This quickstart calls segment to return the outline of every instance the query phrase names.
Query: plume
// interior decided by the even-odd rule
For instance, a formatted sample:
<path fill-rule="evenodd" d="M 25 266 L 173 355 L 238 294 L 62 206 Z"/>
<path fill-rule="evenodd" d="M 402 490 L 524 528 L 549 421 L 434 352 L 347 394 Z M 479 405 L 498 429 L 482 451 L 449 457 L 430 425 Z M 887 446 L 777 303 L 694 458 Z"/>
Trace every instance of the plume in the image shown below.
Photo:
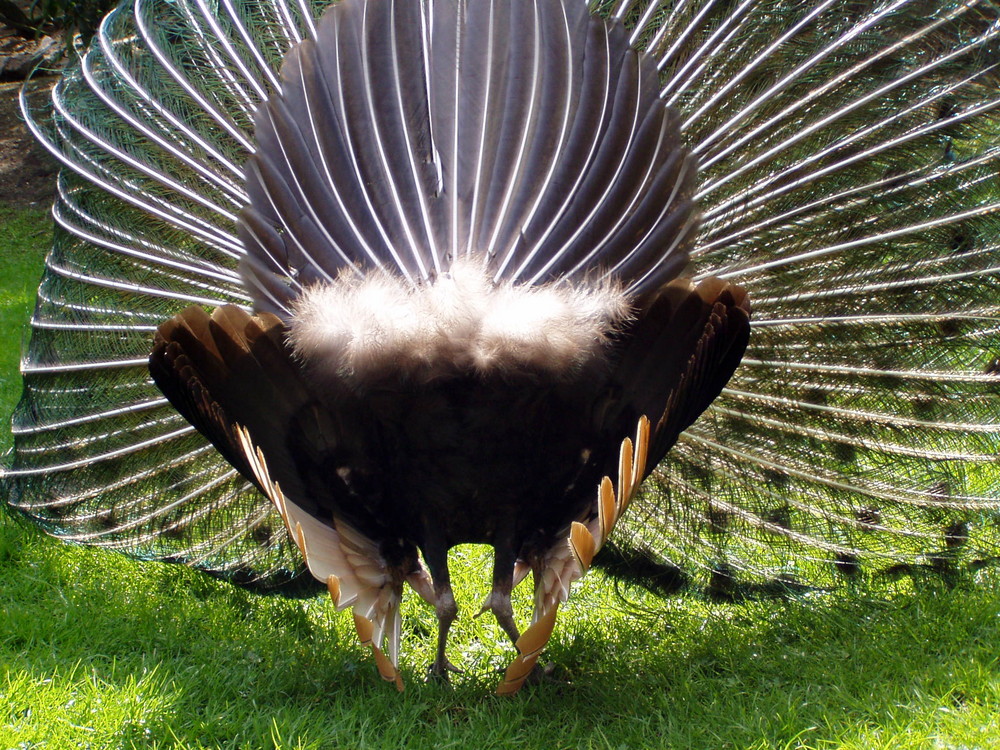
<path fill-rule="evenodd" d="M 24 392 L 13 418 L 15 447 L 2 478 L 8 507 L 60 538 L 148 559 L 179 562 L 254 588 L 287 590 L 320 582 L 353 617 L 383 676 L 398 685 L 399 601 L 405 582 L 436 607 L 441 624 L 437 671 L 446 675 L 445 641 L 454 613 L 441 556 L 454 541 L 493 542 L 498 556 L 490 608 L 519 649 L 499 688 L 514 693 L 530 672 L 573 582 L 593 564 L 664 594 L 690 589 L 727 599 L 930 575 L 952 579 L 997 562 L 1000 537 L 1000 268 L 997 173 L 1000 158 L 1000 6 L 971 0 L 693 0 L 671 4 L 645 0 L 341 0 L 330 7 L 305 0 L 131 0 L 109 14 L 47 99 L 27 85 L 22 98 L 33 132 L 60 161 L 54 232 L 23 361 Z M 535 574 L 535 612 L 523 634 L 512 622 L 508 593 L 530 568 Z M 488 540 L 476 524 L 515 494 L 529 505 L 500 514 Z M 442 507 L 437 532 L 411 507 Z"/>

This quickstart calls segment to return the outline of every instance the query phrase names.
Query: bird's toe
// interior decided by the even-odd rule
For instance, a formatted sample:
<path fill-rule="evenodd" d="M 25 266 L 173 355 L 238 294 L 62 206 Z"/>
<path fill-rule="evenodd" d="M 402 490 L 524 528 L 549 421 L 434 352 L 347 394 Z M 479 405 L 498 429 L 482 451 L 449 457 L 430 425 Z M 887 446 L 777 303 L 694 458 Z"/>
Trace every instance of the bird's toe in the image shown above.
<path fill-rule="evenodd" d="M 427 668 L 428 681 L 438 681 L 446 683 L 450 683 L 450 673 L 460 674 L 464 673 L 464 670 L 456 666 L 446 659 L 440 659 L 431 663 Z"/>

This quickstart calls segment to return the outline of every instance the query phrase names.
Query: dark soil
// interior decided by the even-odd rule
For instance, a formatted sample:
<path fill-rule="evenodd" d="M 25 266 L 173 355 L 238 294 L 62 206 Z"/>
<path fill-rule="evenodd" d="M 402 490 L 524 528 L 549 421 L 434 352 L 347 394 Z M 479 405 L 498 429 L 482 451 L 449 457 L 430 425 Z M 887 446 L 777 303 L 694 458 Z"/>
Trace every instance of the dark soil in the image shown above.
<path fill-rule="evenodd" d="M 65 52 L 64 33 L 51 29 L 48 34 L 17 29 L 0 23 L 0 207 L 47 207 L 53 200 L 57 170 L 54 160 L 48 153 L 31 135 L 20 112 L 19 93 L 25 79 L 37 66 L 42 65 L 50 69 L 59 67 Z M 25 14 L 31 17 L 34 3 L 27 0 L 14 0 L 13 4 Z M 36 75 L 33 85 L 46 82 L 54 83 L 56 77 L 41 78 Z"/>
<path fill-rule="evenodd" d="M 36 142 L 29 132 L 19 108 L 18 96 L 22 83 L 16 82 L 0 83 L 0 207 L 5 206 L 22 208 L 29 207 L 45 207 L 51 204 L 54 195 L 57 167 L 54 160 L 44 148 Z"/>

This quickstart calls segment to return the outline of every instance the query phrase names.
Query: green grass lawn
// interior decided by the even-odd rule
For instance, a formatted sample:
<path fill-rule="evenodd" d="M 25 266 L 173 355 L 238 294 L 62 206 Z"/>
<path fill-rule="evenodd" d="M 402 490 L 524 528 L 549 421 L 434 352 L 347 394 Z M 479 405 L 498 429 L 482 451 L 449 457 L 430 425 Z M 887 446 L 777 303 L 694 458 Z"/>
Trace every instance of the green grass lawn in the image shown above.
<path fill-rule="evenodd" d="M 130 748 L 590 748 L 1000 748 L 1000 579 L 995 572 L 973 587 L 954 589 L 938 586 L 882 599 L 854 599 L 848 593 L 803 601 L 720 605 L 687 596 L 662 602 L 632 590 L 620 593 L 599 573 L 591 574 L 564 608 L 546 658 L 555 665 L 553 680 L 506 700 L 490 695 L 511 652 L 492 621 L 470 619 L 488 586 L 483 557 L 474 547 L 453 552 L 462 617 L 453 630 L 450 655 L 468 671 L 449 686 L 424 682 L 435 626 L 432 610 L 409 599 L 404 615 L 403 695 L 379 679 L 368 653 L 357 644 L 348 613 L 335 613 L 325 596 L 302 601 L 254 595 L 177 566 L 138 563 L 107 553 L 62 544 L 0 517 L 0 748 Z M 0 210 L 4 258 L 0 296 L 0 409 L 9 414 L 19 394 L 18 354 L 49 235 L 44 213 Z M 526 592 L 520 592 L 520 615 L 527 617 Z M 1 440 L 10 445 L 9 427 L 4 426 Z"/>
<path fill-rule="evenodd" d="M 8 415 L 12 412 L 20 395 L 21 385 L 19 362 L 22 340 L 26 343 L 30 313 L 33 308 L 35 295 L 41 277 L 44 255 L 52 235 L 51 220 L 48 210 L 16 210 L 0 206 L 0 310 L 0 411 L 4 416 L 3 426 L 0 430 L 0 450 L 6 451 L 11 445 Z"/>

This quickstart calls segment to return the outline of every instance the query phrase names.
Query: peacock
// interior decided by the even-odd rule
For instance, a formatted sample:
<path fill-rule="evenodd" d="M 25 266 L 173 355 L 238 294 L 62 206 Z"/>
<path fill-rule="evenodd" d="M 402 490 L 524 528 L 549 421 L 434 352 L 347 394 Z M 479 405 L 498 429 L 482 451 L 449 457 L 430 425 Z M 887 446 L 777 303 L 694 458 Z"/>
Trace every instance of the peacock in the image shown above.
<path fill-rule="evenodd" d="M 725 599 L 863 586 L 903 578 L 961 578 L 1000 561 L 1000 188 L 1000 6 L 988 0 L 236 0 L 126 0 L 108 15 L 50 93 L 28 84 L 21 98 L 31 129 L 62 164 L 53 212 L 56 233 L 39 289 L 3 487 L 8 508 L 63 540 L 186 565 L 260 591 L 328 590 L 336 607 L 348 609 L 383 678 L 399 686 L 400 602 L 408 586 L 435 608 L 439 626 L 432 675 L 448 677 L 447 636 L 457 612 L 449 581 L 448 549 L 463 542 L 492 545 L 495 564 L 483 612 L 491 612 L 517 649 L 497 692 L 514 694 L 532 674 L 573 584 L 593 565 L 664 596 L 690 590 Z M 532 620 L 521 630 L 509 596 L 532 573 Z"/>

